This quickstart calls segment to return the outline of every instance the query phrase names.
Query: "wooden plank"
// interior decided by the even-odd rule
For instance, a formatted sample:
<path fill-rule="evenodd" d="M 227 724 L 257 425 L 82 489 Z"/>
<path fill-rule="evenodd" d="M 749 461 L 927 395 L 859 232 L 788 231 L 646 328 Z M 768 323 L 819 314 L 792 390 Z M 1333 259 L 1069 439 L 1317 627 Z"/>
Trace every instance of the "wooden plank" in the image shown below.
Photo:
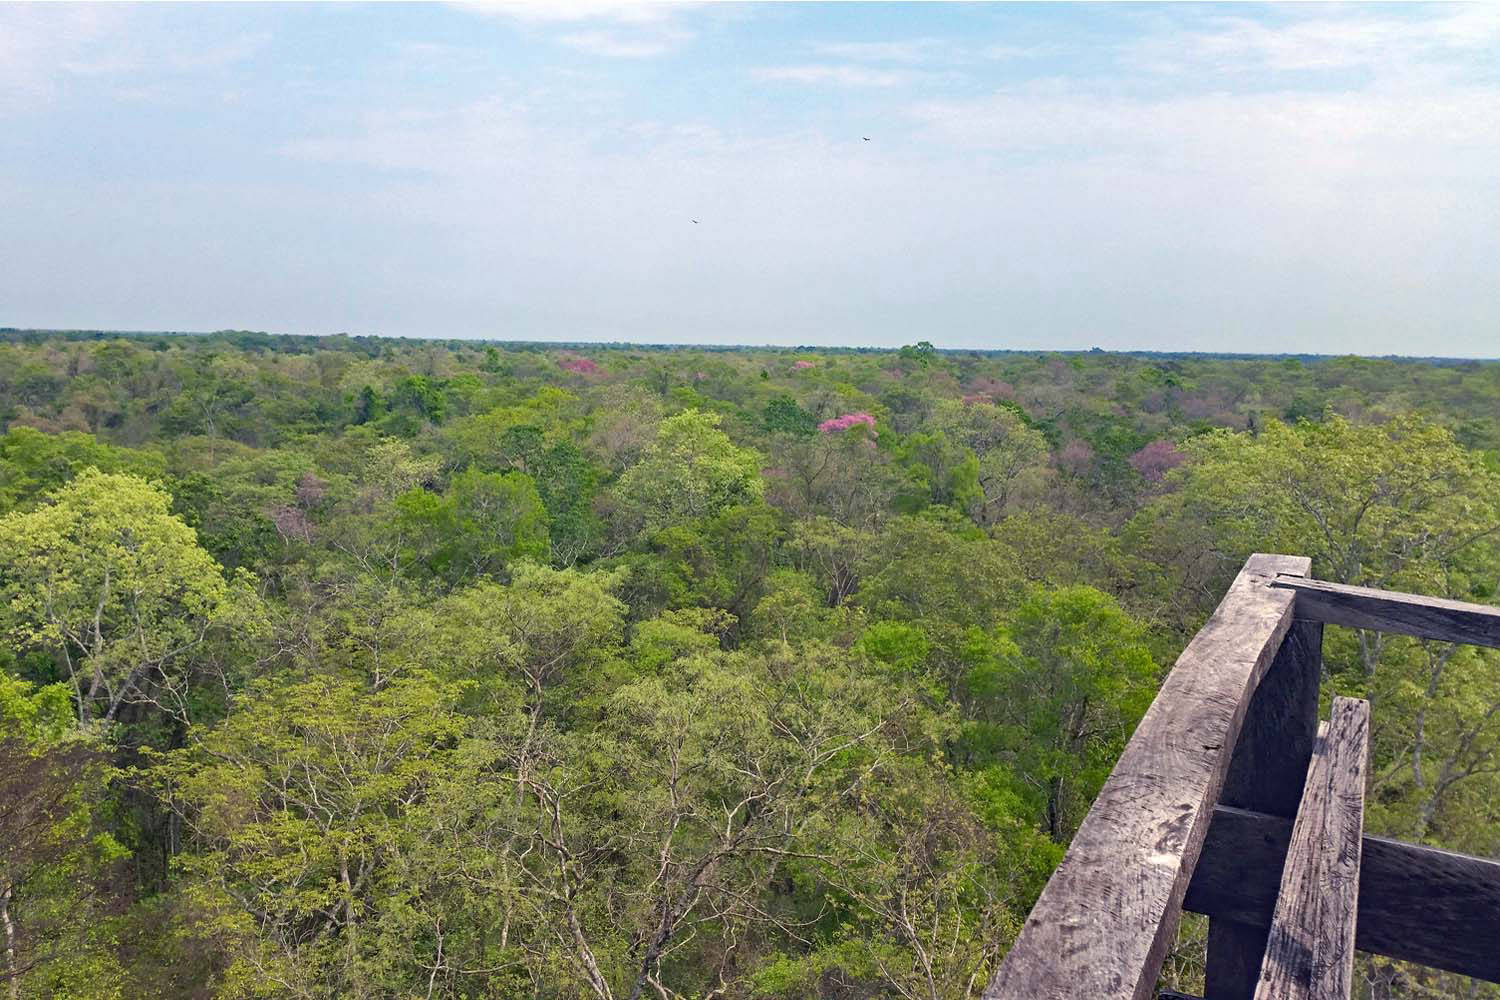
<path fill-rule="evenodd" d="M 1355 949 L 1378 954 L 1500 984 L 1500 924 L 1500 862 L 1382 837 L 1365 836 L 1362 843 Z M 1292 822 L 1283 818 L 1220 805 L 1216 812 L 1183 906 L 1188 910 L 1237 923 L 1268 928 L 1274 911 Z"/>
<path fill-rule="evenodd" d="M 1296 613 L 1298 618 L 1350 627 L 1397 633 L 1424 638 L 1500 648 L 1500 608 L 1420 595 L 1292 577 L 1275 580 L 1274 587 L 1293 590 L 1297 594 Z"/>
<path fill-rule="evenodd" d="M 1292 819 L 1296 815 L 1318 727 L 1319 689 L 1322 661 L 1322 622 L 1297 622 L 1291 627 L 1253 697 L 1232 758 L 1219 804 Z M 1251 1000 L 1263 962 L 1269 922 L 1248 925 L 1223 916 L 1210 918 L 1205 971 L 1206 1000 Z M 1272 877 L 1279 882 L 1280 858 Z"/>
<path fill-rule="evenodd" d="M 1329 722 L 1322 728 L 1309 769 L 1300 807 L 1293 827 L 1255 1000 L 1348 1000 L 1352 986 L 1366 773 L 1368 761 L 1369 705 L 1363 700 L 1334 697 Z"/>
<path fill-rule="evenodd" d="M 1292 623 L 1292 593 L 1269 586 L 1279 573 L 1307 573 L 1309 559 L 1255 554 L 1246 563 L 1215 612 L 1183 652 L 1132 737 L 1007 956 L 982 995 L 987 1000 L 1149 1000 L 1167 950 L 1174 939 L 1183 896 L 1199 854 L 1252 695 Z"/>

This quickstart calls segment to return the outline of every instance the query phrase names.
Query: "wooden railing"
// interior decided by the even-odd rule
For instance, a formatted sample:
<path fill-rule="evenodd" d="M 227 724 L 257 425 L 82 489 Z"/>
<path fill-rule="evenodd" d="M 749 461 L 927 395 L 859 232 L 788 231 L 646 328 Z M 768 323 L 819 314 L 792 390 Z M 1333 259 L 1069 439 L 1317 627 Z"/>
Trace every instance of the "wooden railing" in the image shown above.
<path fill-rule="evenodd" d="M 1348 997 L 1355 948 L 1500 983 L 1500 863 L 1362 833 L 1363 796 L 1368 752 L 1368 707 L 1362 700 L 1335 698 L 1329 723 L 1318 724 L 1318 695 L 1324 623 L 1500 648 L 1500 608 L 1309 580 L 1310 559 L 1257 553 L 1246 562 L 1215 612 L 1179 657 L 983 996 L 987 1000 L 1149 1000 L 1184 908 L 1210 917 L 1205 981 L 1207 1000 L 1269 1000 Z"/>

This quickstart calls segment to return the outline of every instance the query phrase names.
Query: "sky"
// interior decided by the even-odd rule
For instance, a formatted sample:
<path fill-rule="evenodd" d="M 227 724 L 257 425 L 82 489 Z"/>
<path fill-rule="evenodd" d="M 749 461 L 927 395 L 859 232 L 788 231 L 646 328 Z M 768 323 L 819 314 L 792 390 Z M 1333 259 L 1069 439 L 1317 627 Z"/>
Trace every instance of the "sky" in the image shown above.
<path fill-rule="evenodd" d="M 85 5 L 0 3 L 0 326 L 191 331 L 222 329 L 532 340 L 893 346 L 927 339 L 941 347 L 1500 356 L 1500 5 L 577 4 Z"/>

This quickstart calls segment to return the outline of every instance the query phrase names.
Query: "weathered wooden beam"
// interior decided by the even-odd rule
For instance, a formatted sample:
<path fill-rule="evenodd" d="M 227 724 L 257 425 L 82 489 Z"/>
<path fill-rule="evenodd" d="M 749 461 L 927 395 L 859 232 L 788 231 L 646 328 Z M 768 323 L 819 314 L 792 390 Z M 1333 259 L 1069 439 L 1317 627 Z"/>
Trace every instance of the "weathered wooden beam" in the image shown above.
<path fill-rule="evenodd" d="M 1291 627 L 1253 697 L 1233 755 L 1219 804 L 1291 819 L 1296 816 L 1318 727 L 1319 689 L 1322 661 L 1322 622 L 1297 622 Z M 1224 916 L 1210 917 L 1205 968 L 1205 1000 L 1251 1000 L 1260 974 L 1269 923 L 1246 924 Z M 1279 879 L 1279 860 L 1272 879 Z"/>
<path fill-rule="evenodd" d="M 1246 563 L 1215 612 L 1183 652 L 1132 737 L 1006 957 L 982 996 L 987 1000 L 1147 1000 L 1154 989 L 1166 951 L 1174 939 L 1183 898 L 1209 826 L 1250 701 L 1292 623 L 1292 593 L 1269 586 L 1279 574 L 1307 573 L 1310 561 L 1302 557 L 1254 555 Z"/>
<path fill-rule="evenodd" d="M 1363 837 L 1355 944 L 1357 949 L 1493 982 L 1500 981 L 1500 902 L 1500 862 L 1381 837 Z M 1217 809 L 1183 905 L 1188 910 L 1244 925 L 1269 928 L 1293 822 L 1284 818 L 1220 805 Z"/>
<path fill-rule="evenodd" d="M 1254 1000 L 1348 1000 L 1352 986 L 1369 733 L 1369 705 L 1364 700 L 1334 697 L 1329 721 L 1321 730 L 1307 774 L 1301 803 L 1293 827 Z"/>
<path fill-rule="evenodd" d="M 1296 592 L 1296 616 L 1301 619 L 1447 641 L 1500 648 L 1500 608 L 1427 596 L 1340 584 L 1289 576 L 1275 581 L 1272 586 Z"/>

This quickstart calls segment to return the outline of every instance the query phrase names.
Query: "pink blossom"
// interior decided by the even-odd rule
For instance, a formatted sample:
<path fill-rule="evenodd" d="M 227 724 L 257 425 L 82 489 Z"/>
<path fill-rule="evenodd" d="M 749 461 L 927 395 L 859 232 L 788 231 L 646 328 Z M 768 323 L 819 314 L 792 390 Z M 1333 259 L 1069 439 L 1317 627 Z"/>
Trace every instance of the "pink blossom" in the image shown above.
<path fill-rule="evenodd" d="M 1057 459 L 1058 465 L 1067 471 L 1076 474 L 1081 474 L 1090 466 L 1094 458 L 1094 451 L 1087 443 L 1081 440 L 1073 440 L 1066 445 L 1059 454 Z"/>
<path fill-rule="evenodd" d="M 1186 456 L 1171 442 L 1162 438 L 1150 443 L 1131 456 L 1128 460 L 1131 466 L 1149 482 L 1153 483 L 1160 482 L 1167 472 L 1186 461 Z"/>
<path fill-rule="evenodd" d="M 564 370 L 580 374 L 597 374 L 600 370 L 598 365 L 592 360 L 585 358 L 572 358 L 559 361 L 559 366 Z"/>
<path fill-rule="evenodd" d="M 795 370 L 801 370 L 815 367 L 815 362 L 804 360 L 798 360 L 793 363 L 791 367 Z"/>
<path fill-rule="evenodd" d="M 866 412 L 857 412 L 842 415 L 825 421 L 818 425 L 818 429 L 824 434 L 836 431 L 843 431 L 860 424 L 867 425 L 873 433 L 876 422 L 874 417 Z"/>

